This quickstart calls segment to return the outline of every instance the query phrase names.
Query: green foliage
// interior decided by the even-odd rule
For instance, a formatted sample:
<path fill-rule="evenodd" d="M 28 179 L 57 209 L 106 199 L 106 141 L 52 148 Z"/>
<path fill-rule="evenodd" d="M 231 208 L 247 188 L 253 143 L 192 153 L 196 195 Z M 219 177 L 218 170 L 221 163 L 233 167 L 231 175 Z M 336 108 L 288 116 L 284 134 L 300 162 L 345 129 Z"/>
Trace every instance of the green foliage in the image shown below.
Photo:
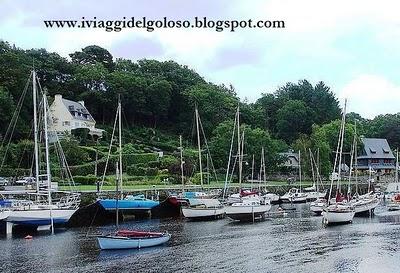
<path fill-rule="evenodd" d="M 281 160 L 276 153 L 283 151 L 287 147 L 283 143 L 272 138 L 267 131 L 259 128 L 252 128 L 246 125 L 242 125 L 241 131 L 245 129 L 245 136 L 244 153 L 248 156 L 244 159 L 248 164 L 247 166 L 251 167 L 252 155 L 255 155 L 256 165 L 258 169 L 261 156 L 261 150 L 263 146 L 265 150 L 265 158 L 268 171 L 276 170 L 278 164 Z M 216 168 L 226 168 L 226 163 L 228 160 L 233 127 L 233 121 L 228 120 L 219 124 L 213 132 L 213 136 L 210 142 L 210 149 L 215 167 Z M 234 144 L 237 145 L 236 138 Z M 234 151 L 236 150 L 236 146 L 234 146 Z"/>
<path fill-rule="evenodd" d="M 87 185 L 94 185 L 99 180 L 96 176 L 92 175 L 88 175 L 86 176 L 74 176 L 74 182 L 78 184 Z"/>
<path fill-rule="evenodd" d="M 264 94 L 261 98 L 257 100 L 256 105 L 258 105 L 263 109 L 266 128 L 273 134 L 283 138 L 288 143 L 290 143 L 299 136 L 288 130 L 288 123 L 294 120 L 294 124 L 300 123 L 299 133 L 310 134 L 312 124 L 323 124 L 340 117 L 340 112 L 339 103 L 330 89 L 323 82 L 319 82 L 314 88 L 307 80 L 301 80 L 298 84 L 288 83 L 284 86 L 280 87 L 274 94 Z M 290 110 L 295 110 L 296 105 L 301 108 L 298 110 L 301 114 L 297 119 L 295 115 L 288 116 Z M 295 104 L 289 101 L 297 101 Z M 301 106 L 299 102 L 300 100 L 303 104 Z M 306 113 L 311 115 L 305 116 Z"/>
<path fill-rule="evenodd" d="M 297 100 L 288 100 L 284 105 L 284 106 L 277 111 L 277 122 L 276 126 L 277 134 L 280 138 L 285 139 L 289 143 L 293 142 L 301 133 L 306 134 L 311 134 L 311 128 L 314 118 L 314 113 L 312 109 L 306 105 L 303 101 Z"/>

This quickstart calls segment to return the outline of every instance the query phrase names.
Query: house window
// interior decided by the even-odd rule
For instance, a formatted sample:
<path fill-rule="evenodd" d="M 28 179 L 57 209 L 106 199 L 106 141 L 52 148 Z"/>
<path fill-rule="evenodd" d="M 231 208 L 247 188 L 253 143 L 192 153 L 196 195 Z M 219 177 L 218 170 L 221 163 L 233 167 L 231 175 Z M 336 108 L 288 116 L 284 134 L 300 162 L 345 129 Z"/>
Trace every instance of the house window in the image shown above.
<path fill-rule="evenodd" d="M 75 127 L 79 127 L 80 123 L 79 125 L 79 122 L 75 122 Z"/>
<path fill-rule="evenodd" d="M 63 124 L 65 126 L 70 126 L 70 122 L 68 121 L 64 121 Z"/>
<path fill-rule="evenodd" d="M 371 159 L 371 163 L 379 163 L 379 160 L 377 159 Z"/>

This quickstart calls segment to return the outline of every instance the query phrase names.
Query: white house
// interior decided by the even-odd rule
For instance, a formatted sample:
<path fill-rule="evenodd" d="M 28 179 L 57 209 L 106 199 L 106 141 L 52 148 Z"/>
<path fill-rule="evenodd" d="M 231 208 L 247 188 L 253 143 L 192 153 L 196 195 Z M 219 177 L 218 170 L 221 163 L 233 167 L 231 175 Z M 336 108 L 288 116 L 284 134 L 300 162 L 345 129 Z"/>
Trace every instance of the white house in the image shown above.
<path fill-rule="evenodd" d="M 71 130 L 82 128 L 89 129 L 89 134 L 101 137 L 103 130 L 95 128 L 96 122 L 85 106 L 83 101 L 76 102 L 62 98 L 62 95 L 56 94 L 54 100 L 54 101 L 50 107 L 50 111 L 52 119 L 50 123 L 49 130 L 51 132 L 56 132 L 60 136 L 71 133 Z"/>

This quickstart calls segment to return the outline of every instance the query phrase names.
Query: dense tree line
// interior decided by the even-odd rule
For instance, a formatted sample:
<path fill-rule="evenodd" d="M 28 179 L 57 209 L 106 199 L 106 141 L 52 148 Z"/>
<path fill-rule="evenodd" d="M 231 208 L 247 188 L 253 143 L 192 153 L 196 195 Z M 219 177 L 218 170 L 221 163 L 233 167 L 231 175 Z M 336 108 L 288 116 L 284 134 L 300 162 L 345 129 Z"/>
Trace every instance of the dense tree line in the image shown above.
<path fill-rule="evenodd" d="M 277 153 L 289 149 L 319 149 L 325 162 L 324 171 L 328 173 L 331 158 L 338 132 L 338 124 L 341 113 L 338 100 L 328 86 L 321 81 L 314 86 L 306 80 L 301 80 L 297 83 L 287 83 L 273 92 L 264 93 L 254 104 L 240 101 L 233 86 L 218 85 L 207 81 L 195 71 L 184 65 L 171 61 L 115 59 L 107 50 L 97 46 L 89 46 L 70 54 L 70 59 L 66 59 L 55 53 L 48 52 L 44 49 L 23 50 L 0 40 L 0 137 L 4 135 L 27 81 L 30 72 L 34 66 L 42 86 L 46 88 L 50 97 L 58 93 L 71 100 L 83 100 L 100 127 L 109 128 L 113 121 L 117 102 L 117 96 L 121 96 L 124 120 L 130 128 L 143 127 L 166 132 L 171 135 L 183 134 L 187 140 L 193 136 L 193 113 L 195 105 L 198 106 L 205 134 L 209 138 L 211 148 L 214 149 L 216 167 L 225 167 L 229 147 L 231 124 L 237 105 L 241 110 L 241 120 L 248 136 L 246 143 L 249 152 L 259 159 L 261 146 L 266 146 L 267 164 L 277 165 L 278 160 Z M 360 134 L 373 137 L 383 137 L 388 139 L 390 144 L 397 147 L 400 143 L 400 114 L 379 116 L 372 120 L 368 120 L 355 113 L 349 113 L 348 118 L 350 123 L 357 121 Z M 15 134 L 15 142 L 26 139 L 31 127 L 32 106 L 30 102 L 32 94 L 28 91 Z M 349 132 L 355 129 L 349 124 Z"/>

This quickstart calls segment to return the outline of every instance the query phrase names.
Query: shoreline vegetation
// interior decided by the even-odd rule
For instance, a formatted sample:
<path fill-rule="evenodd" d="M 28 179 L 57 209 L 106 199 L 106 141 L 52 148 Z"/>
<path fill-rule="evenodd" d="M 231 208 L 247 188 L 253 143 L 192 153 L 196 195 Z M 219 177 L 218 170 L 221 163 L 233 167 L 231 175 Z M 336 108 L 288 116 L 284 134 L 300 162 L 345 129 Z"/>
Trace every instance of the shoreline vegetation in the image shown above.
<path fill-rule="evenodd" d="M 0 176 L 7 177 L 29 176 L 32 163 L 33 146 L 31 125 L 32 121 L 31 91 L 27 92 L 11 137 L 7 127 L 13 119 L 13 113 L 17 108 L 33 63 L 41 85 L 46 88 L 50 104 L 57 93 L 72 101 L 84 101 L 87 108 L 96 121 L 96 127 L 105 130 L 102 138 L 94 139 L 86 129 L 77 129 L 62 138 L 61 144 L 75 182 L 82 188 L 93 188 L 103 174 L 118 96 L 122 96 L 123 142 L 122 152 L 125 172 L 129 178 L 126 182 L 130 188 L 161 186 L 165 180 L 179 188 L 181 183 L 179 136 L 183 137 L 183 154 L 185 183 L 200 184 L 196 139 L 193 125 L 194 109 L 197 104 L 211 157 L 208 162 L 205 151 L 202 157 L 205 176 L 209 173 L 210 181 L 224 181 L 234 116 L 238 104 L 241 112 L 241 126 L 245 133 L 243 175 L 248 178 L 251 173 L 252 157 L 255 157 L 254 178 L 259 173 L 261 150 L 265 149 L 265 163 L 268 176 L 272 181 L 277 174 L 297 178 L 297 170 L 284 167 L 285 157 L 279 153 L 301 151 L 303 179 L 309 179 L 312 175 L 310 149 L 314 156 L 319 155 L 320 174 L 326 181 L 332 169 L 333 153 L 339 131 L 341 110 L 336 94 L 322 81 L 313 85 L 305 79 L 295 83 L 288 82 L 275 90 L 260 90 L 261 97 L 254 102 L 240 99 L 234 86 L 208 82 L 193 69 L 173 61 L 115 59 L 106 49 L 93 45 L 71 54 L 69 59 L 43 49 L 21 49 L 4 41 L 0 41 L 0 124 L 6 124 L 0 128 L 0 155 L 1 163 Z M 381 115 L 371 120 L 364 118 L 352 111 L 347 116 L 344 151 L 350 151 L 354 132 L 354 122 L 357 122 L 358 136 L 386 138 L 393 149 L 400 145 L 400 114 Z M 106 185 L 113 183 L 117 150 L 113 148 L 106 178 Z M 54 180 L 60 177 L 60 165 L 55 156 L 50 158 Z M 345 155 L 343 162 L 349 165 L 350 157 Z M 273 186 L 275 181 L 266 183 Z"/>

